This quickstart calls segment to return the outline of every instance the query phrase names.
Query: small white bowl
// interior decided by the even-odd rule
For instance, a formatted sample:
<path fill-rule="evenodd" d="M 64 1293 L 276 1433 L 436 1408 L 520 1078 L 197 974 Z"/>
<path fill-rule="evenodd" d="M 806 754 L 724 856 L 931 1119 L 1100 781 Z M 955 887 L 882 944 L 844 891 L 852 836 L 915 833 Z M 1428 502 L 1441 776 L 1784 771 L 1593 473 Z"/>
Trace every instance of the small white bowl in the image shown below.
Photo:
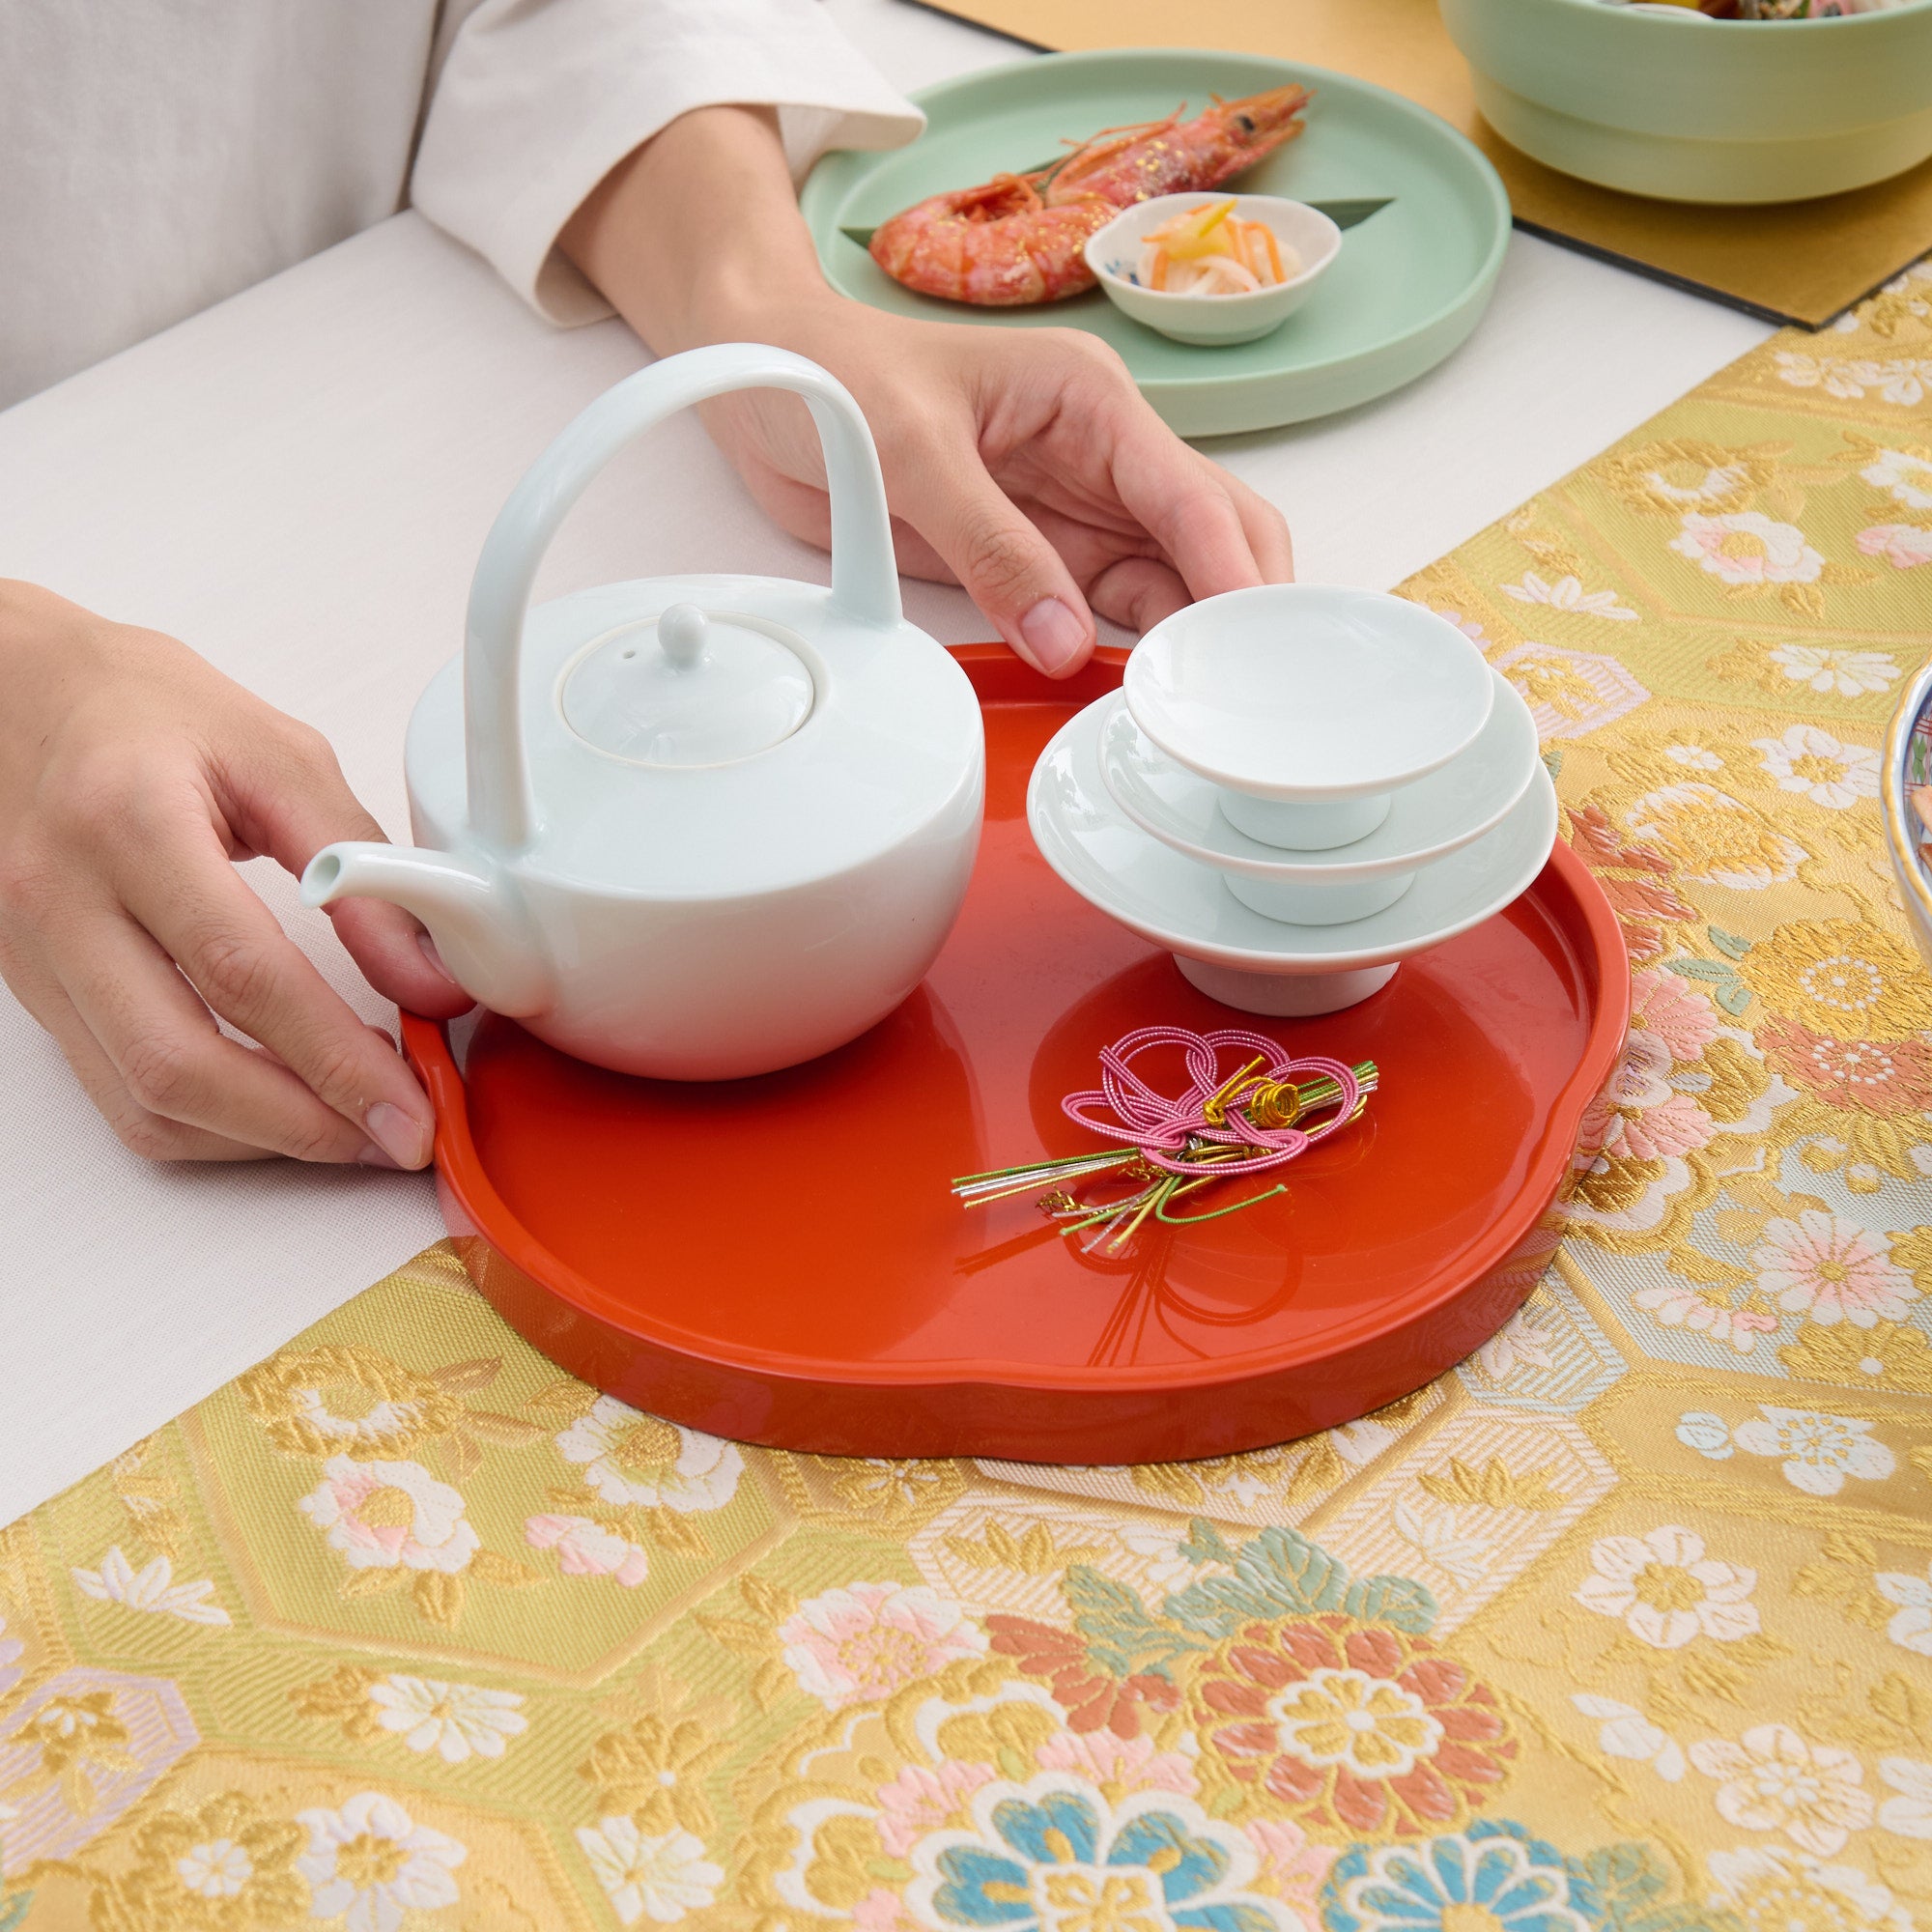
<path fill-rule="evenodd" d="M 1361 841 L 1323 850 L 1285 851 L 1239 832 L 1226 817 L 1227 793 L 1158 753 L 1145 739 L 1117 693 L 1099 726 L 1097 753 L 1105 788 L 1126 817 L 1176 851 L 1221 872 L 1231 894 L 1264 916 L 1301 924 L 1336 923 L 1372 916 L 1399 898 L 1420 869 L 1492 831 L 1529 788 L 1539 762 L 1536 725 L 1522 698 L 1499 672 L 1491 671 L 1496 694 L 1489 721 L 1464 752 L 1433 774 L 1396 792 L 1387 820 Z"/>
<path fill-rule="evenodd" d="M 1293 248 L 1303 264 L 1299 273 L 1281 284 L 1242 294 L 1196 296 L 1148 289 L 1134 280 L 1144 236 L 1178 213 L 1231 197 L 1213 191 L 1163 195 L 1127 208 L 1087 241 L 1084 256 L 1111 300 L 1127 316 L 1176 340 L 1195 346 L 1221 346 L 1254 341 L 1273 331 L 1304 301 L 1341 250 L 1342 231 L 1328 216 L 1304 203 L 1267 194 L 1234 195 L 1236 218 L 1264 222 L 1281 243 Z"/>
<path fill-rule="evenodd" d="M 1220 812 L 1247 836 L 1287 850 L 1328 849 L 1371 836 L 1389 814 L 1392 793 L 1449 763 L 1482 732 L 1494 701 L 1495 679 L 1479 650 L 1446 619 L 1405 598 L 1334 586 L 1286 584 L 1251 587 L 1208 598 L 1176 612 L 1148 633 L 1130 656 L 1123 677 L 1126 706 L 1140 731 L 1159 752 L 1221 788 Z"/>

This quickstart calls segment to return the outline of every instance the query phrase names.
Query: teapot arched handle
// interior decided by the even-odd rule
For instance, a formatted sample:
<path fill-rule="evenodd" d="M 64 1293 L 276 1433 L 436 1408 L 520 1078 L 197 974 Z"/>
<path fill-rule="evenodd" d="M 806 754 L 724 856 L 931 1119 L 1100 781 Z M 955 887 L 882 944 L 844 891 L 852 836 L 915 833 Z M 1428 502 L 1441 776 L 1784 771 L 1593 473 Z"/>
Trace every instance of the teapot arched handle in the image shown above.
<path fill-rule="evenodd" d="M 628 377 L 592 402 L 547 448 L 513 490 L 485 540 L 471 586 L 468 611 L 464 682 L 469 816 L 474 830 L 499 850 L 520 847 L 530 835 L 530 809 L 519 693 L 522 634 L 536 571 L 559 525 L 595 476 L 625 444 L 673 412 L 731 391 L 761 386 L 788 390 L 805 398 L 819 434 L 827 469 L 832 524 L 832 602 L 841 618 L 872 626 L 895 626 L 902 613 L 882 474 L 866 418 L 845 387 L 818 365 L 785 350 L 752 344 L 723 344 L 675 355 Z"/>

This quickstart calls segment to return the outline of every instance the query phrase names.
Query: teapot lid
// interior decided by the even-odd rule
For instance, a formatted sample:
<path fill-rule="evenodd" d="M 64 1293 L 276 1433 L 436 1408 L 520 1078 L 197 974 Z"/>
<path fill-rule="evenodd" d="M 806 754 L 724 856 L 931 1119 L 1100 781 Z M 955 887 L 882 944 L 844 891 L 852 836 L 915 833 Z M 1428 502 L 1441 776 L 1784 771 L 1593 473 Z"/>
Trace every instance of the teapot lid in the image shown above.
<path fill-rule="evenodd" d="M 984 755 L 980 703 L 961 667 L 917 626 L 855 624 L 819 586 L 743 575 L 693 575 L 598 585 L 529 609 L 523 639 L 521 717 L 534 834 L 522 847 L 497 847 L 477 832 L 469 802 L 468 652 L 452 659 L 427 690 L 411 720 L 407 756 L 412 820 L 419 843 L 508 864 L 526 881 L 685 902 L 781 892 L 843 873 L 898 845 L 919 865 L 927 827 L 951 810 L 978 809 Z M 675 731 L 657 748 L 704 762 L 653 762 L 648 731 L 626 735 L 652 711 L 626 711 L 617 672 L 636 675 L 663 654 L 665 616 L 680 603 L 708 614 L 703 640 L 774 668 L 776 696 L 754 678 L 747 694 L 753 720 L 730 737 Z M 603 708 L 591 701 L 608 671 L 612 695 Z M 687 618 L 669 624 L 673 647 Z"/>
<path fill-rule="evenodd" d="M 561 707 L 570 728 L 586 743 L 628 763 L 660 768 L 690 768 L 728 763 L 768 751 L 794 733 L 811 712 L 815 696 L 813 675 L 785 628 L 762 617 L 737 612 L 708 612 L 691 602 L 678 602 L 644 623 L 627 625 L 595 640 L 569 668 L 562 683 Z"/>

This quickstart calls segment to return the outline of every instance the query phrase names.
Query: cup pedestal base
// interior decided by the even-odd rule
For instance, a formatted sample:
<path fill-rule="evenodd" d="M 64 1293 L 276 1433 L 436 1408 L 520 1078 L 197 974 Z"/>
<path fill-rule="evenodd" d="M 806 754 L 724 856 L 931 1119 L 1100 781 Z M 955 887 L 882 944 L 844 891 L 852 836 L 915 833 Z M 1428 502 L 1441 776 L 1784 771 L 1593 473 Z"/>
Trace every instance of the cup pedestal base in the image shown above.
<path fill-rule="evenodd" d="M 1390 792 L 1331 800 L 1277 801 L 1218 787 L 1219 811 L 1238 831 L 1259 841 L 1287 852 L 1325 851 L 1355 843 L 1375 832 L 1388 817 L 1394 798 Z"/>
<path fill-rule="evenodd" d="M 1304 1017 L 1327 1013 L 1354 1006 L 1378 991 L 1394 978 L 1400 962 L 1324 974 L 1273 974 L 1229 967 L 1175 953 L 1175 961 L 1184 979 L 1206 995 L 1225 1006 L 1264 1015 Z"/>
<path fill-rule="evenodd" d="M 1229 892 L 1242 904 L 1266 918 L 1291 924 L 1326 925 L 1349 923 L 1379 914 L 1402 898 L 1415 880 L 1415 871 L 1325 885 L 1286 884 L 1231 872 L 1222 874 Z"/>

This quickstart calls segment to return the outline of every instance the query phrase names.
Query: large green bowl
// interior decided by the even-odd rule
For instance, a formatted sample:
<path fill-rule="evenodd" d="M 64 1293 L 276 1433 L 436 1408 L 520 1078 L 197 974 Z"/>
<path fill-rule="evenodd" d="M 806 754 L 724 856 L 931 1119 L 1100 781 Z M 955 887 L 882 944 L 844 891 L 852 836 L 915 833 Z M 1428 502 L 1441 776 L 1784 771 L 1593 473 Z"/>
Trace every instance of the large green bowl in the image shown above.
<path fill-rule="evenodd" d="M 1580 179 L 1645 196 L 1702 203 L 1773 203 L 1827 196 L 1889 178 L 1932 156 L 1932 0 L 1886 12 L 1813 20 L 1771 21 L 1715 20 L 1684 6 L 1663 13 L 1587 0 L 1439 0 L 1446 28 L 1470 64 L 1478 107 L 1499 135 L 1537 160 Z"/>

